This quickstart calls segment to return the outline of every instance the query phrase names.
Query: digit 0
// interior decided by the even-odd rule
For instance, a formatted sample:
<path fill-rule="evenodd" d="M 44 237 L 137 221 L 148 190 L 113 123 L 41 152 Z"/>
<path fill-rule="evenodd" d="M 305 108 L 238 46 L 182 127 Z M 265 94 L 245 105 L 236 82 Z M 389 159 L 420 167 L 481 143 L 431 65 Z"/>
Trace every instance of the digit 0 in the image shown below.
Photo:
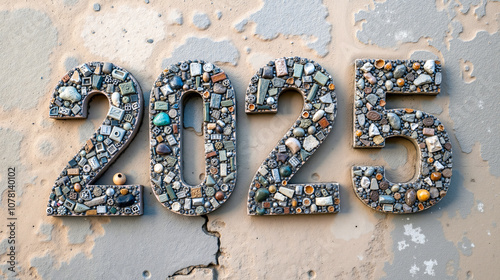
<path fill-rule="evenodd" d="M 336 115 L 336 95 L 334 91 L 335 87 L 331 77 L 319 64 L 306 58 L 288 57 L 271 61 L 253 76 L 247 90 L 245 107 L 247 113 L 276 113 L 278 109 L 278 98 L 282 92 L 292 90 L 300 92 L 304 99 L 304 105 L 300 116 L 260 166 L 252 181 L 249 191 L 248 204 L 248 215 L 310 214 L 321 213 L 335 213 L 339 211 L 339 185 L 335 183 L 305 184 L 288 184 L 288 182 L 299 169 L 313 154 L 331 131 Z"/>
<path fill-rule="evenodd" d="M 222 69 L 209 62 L 195 60 L 182 62 L 171 65 L 161 73 L 155 82 L 150 100 L 150 127 L 151 175 L 152 187 L 157 198 L 163 205 L 176 213 L 189 216 L 194 216 L 206 214 L 215 210 L 225 203 L 234 189 L 236 178 L 236 107 L 234 91 L 230 81 Z M 201 95 L 204 103 L 204 122 L 203 129 L 205 142 L 206 174 L 204 181 L 196 186 L 191 186 L 184 182 L 181 175 L 183 167 L 182 162 L 182 110 L 183 98 L 190 92 L 195 92 Z"/>
<path fill-rule="evenodd" d="M 142 215 L 143 211 L 142 185 L 92 185 L 128 146 L 136 134 L 141 122 L 143 111 L 143 97 L 141 89 L 134 77 L 125 70 L 111 63 L 104 62 L 91 62 L 82 65 L 68 72 L 54 89 L 50 106 L 50 117 L 57 119 L 79 119 L 86 118 L 89 101 L 95 94 L 104 94 L 110 102 L 110 108 L 106 117 L 101 126 L 78 152 L 70 160 L 57 179 L 52 189 L 46 211 L 48 216 L 129 216 Z"/>
<path fill-rule="evenodd" d="M 406 183 L 393 183 L 386 180 L 383 166 L 354 166 L 352 170 L 354 191 L 359 199 L 366 205 L 378 211 L 393 213 L 414 213 L 430 208 L 441 200 L 446 194 L 450 185 L 450 178 L 452 174 L 452 151 L 450 139 L 442 123 L 435 117 L 427 113 L 407 108 L 386 110 L 385 105 L 386 94 L 417 95 L 437 95 L 440 91 L 441 77 L 441 66 L 439 61 L 397 60 L 386 61 L 379 59 L 377 60 L 356 60 L 355 65 L 354 126 L 354 148 L 383 148 L 385 144 L 385 139 L 391 137 L 403 137 L 413 142 L 417 147 L 420 164 L 414 180 Z"/>

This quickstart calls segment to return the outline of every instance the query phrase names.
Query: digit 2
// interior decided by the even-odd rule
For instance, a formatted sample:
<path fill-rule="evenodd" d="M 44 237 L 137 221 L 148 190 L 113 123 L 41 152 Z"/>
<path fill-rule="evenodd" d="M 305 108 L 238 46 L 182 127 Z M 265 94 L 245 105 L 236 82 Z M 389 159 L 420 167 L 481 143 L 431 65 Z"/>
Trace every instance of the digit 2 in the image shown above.
<path fill-rule="evenodd" d="M 450 178 L 452 174 L 452 151 L 451 142 L 443 125 L 438 119 L 427 113 L 407 108 L 386 110 L 385 105 L 386 94 L 402 94 L 437 95 L 440 91 L 440 86 L 442 78 L 440 61 L 430 60 L 393 60 L 387 61 L 379 60 L 356 60 L 355 65 L 354 126 L 354 148 L 383 148 L 387 137 L 403 137 L 413 142 L 417 147 L 420 164 L 415 181 L 405 183 L 393 183 L 386 180 L 383 166 L 354 166 L 352 170 L 354 191 L 359 199 L 366 205 L 378 211 L 393 213 L 409 213 L 418 212 L 429 208 L 439 202 L 446 194 L 450 185 Z"/>
<path fill-rule="evenodd" d="M 337 213 L 339 209 L 339 185 L 335 183 L 305 184 L 288 184 L 288 182 L 299 169 L 313 154 L 331 131 L 336 115 L 336 95 L 334 91 L 335 87 L 331 77 L 319 64 L 306 58 L 292 57 L 286 57 L 271 61 L 253 76 L 247 90 L 245 103 L 246 113 L 276 113 L 278 109 L 278 98 L 281 93 L 288 90 L 294 90 L 300 92 L 304 99 L 304 105 L 300 116 L 261 165 L 253 179 L 249 190 L 248 203 L 248 215 L 254 215 L 313 214 L 318 213 Z"/>
<path fill-rule="evenodd" d="M 50 103 L 50 117 L 57 119 L 79 119 L 87 117 L 87 109 L 91 98 L 98 93 L 106 96 L 110 103 L 110 108 L 105 119 L 100 127 L 72 159 L 68 163 L 57 179 L 52 189 L 46 211 L 48 216 L 130 216 L 143 215 L 143 193 L 141 185 L 92 185 L 117 158 L 120 153 L 124 151 L 136 134 L 141 123 L 143 111 L 143 96 L 140 86 L 132 75 L 122 68 L 107 62 L 91 62 L 82 65 L 68 72 L 54 89 L 52 99 Z"/>
<path fill-rule="evenodd" d="M 151 175 L 152 187 L 157 198 L 163 205 L 176 213 L 189 216 L 196 216 L 206 214 L 215 210 L 225 203 L 234 189 L 236 180 L 236 107 L 234 91 L 230 81 L 223 70 L 209 62 L 195 60 L 176 63 L 171 65 L 160 74 L 154 84 L 150 101 L 150 125 Z M 204 182 L 196 186 L 191 186 L 182 181 L 182 114 L 182 107 L 183 97 L 190 92 L 196 92 L 201 95 L 204 103 L 204 123 L 203 127 L 205 142 L 205 151 L 206 165 Z"/>

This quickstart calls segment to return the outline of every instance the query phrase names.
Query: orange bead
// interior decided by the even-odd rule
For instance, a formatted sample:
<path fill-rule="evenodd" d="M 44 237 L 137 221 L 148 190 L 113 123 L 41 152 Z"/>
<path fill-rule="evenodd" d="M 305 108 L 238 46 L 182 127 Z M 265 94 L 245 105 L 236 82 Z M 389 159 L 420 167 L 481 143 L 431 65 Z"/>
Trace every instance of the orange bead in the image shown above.
<path fill-rule="evenodd" d="M 384 176 L 380 173 L 378 173 L 377 175 L 376 173 L 376 178 L 377 180 L 381 180 L 383 177 Z"/>
<path fill-rule="evenodd" d="M 414 111 L 414 109 L 409 108 L 405 108 L 405 112 L 408 113 L 413 113 Z"/>
<path fill-rule="evenodd" d="M 329 84 L 328 86 L 329 90 L 334 90 L 335 89 L 335 85 L 333 84 Z"/>
<path fill-rule="evenodd" d="M 439 125 L 438 128 L 439 131 L 444 131 L 444 126 L 443 125 Z"/>
<path fill-rule="evenodd" d="M 293 199 L 291 205 L 293 206 L 291 207 L 296 207 L 298 203 L 296 199 Z"/>
<path fill-rule="evenodd" d="M 440 179 L 441 179 L 442 175 L 440 172 L 435 172 L 431 173 L 431 180 L 436 181 Z"/>
<path fill-rule="evenodd" d="M 387 70 L 391 70 L 392 69 L 392 65 L 391 62 L 387 62 L 389 63 L 386 63 L 384 67 L 386 71 Z"/>
<path fill-rule="evenodd" d="M 397 85 L 401 87 L 402 86 L 406 83 L 405 82 L 403 78 L 399 78 L 398 80 L 397 78 Z"/>
<path fill-rule="evenodd" d="M 362 131 L 361 130 L 357 130 L 355 133 L 357 137 L 360 137 L 362 135 Z"/>
<path fill-rule="evenodd" d="M 430 197 L 430 192 L 425 189 L 421 189 L 417 191 L 417 197 L 419 201 L 423 202 L 427 201 Z"/>
<path fill-rule="evenodd" d="M 122 188 L 121 190 L 120 188 L 120 192 L 123 196 L 124 195 L 128 194 L 128 189 L 126 188 Z"/>
<path fill-rule="evenodd" d="M 82 188 L 80 183 L 75 183 L 74 185 L 74 189 L 76 192 L 80 192 Z"/>
<path fill-rule="evenodd" d="M 122 173 L 116 173 L 113 177 L 113 181 L 115 185 L 124 185 L 126 182 L 126 176 Z"/>
<path fill-rule="evenodd" d="M 381 105 L 379 106 L 385 106 L 386 105 L 386 101 L 384 100 L 380 100 L 379 104 Z"/>
<path fill-rule="evenodd" d="M 428 163 L 433 163 L 434 161 L 434 159 L 432 158 L 428 158 L 427 162 L 428 160 Z"/>
<path fill-rule="evenodd" d="M 413 64 L 413 69 L 416 70 L 420 69 L 420 63 L 416 62 L 414 63 Z"/>

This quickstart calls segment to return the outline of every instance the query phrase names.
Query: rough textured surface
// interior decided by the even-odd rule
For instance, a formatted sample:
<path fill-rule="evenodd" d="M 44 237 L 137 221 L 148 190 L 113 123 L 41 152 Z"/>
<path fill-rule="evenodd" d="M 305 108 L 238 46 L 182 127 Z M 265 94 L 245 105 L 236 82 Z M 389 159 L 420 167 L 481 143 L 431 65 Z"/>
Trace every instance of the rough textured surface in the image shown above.
<path fill-rule="evenodd" d="M 17 167 L 18 274 L 9 273 L 6 262 L 6 229 L 0 228 L 0 278 L 17 279 L 90 279 L 165 279 L 171 275 L 175 279 L 473 279 L 489 279 L 500 272 L 498 264 L 499 237 L 498 188 L 500 184 L 497 143 L 499 127 L 496 111 L 499 90 L 497 81 L 500 2 L 483 0 L 421 1 L 417 4 L 410 1 L 287 1 L 243 2 L 201 1 L 140 1 L 100 2 L 100 12 L 93 11 L 95 1 L 71 0 L 49 2 L 4 0 L 0 5 L 0 45 L 2 50 L 0 62 L 0 142 L 3 149 L 0 164 L 1 218 L 6 211 L 5 180 L 7 166 Z M 97 183 L 110 184 L 114 173 L 125 172 L 130 183 L 145 185 L 145 215 L 137 218 L 99 218 L 67 220 L 47 217 L 44 212 L 50 188 L 63 166 L 101 122 L 110 105 L 98 96 L 91 103 L 88 120 L 56 121 L 48 119 L 50 92 L 67 69 L 84 61 L 109 60 L 124 67 L 137 77 L 148 100 L 153 80 L 168 63 L 190 59 L 203 59 L 216 62 L 227 72 L 235 89 L 238 111 L 238 181 L 230 200 L 207 218 L 184 218 L 164 210 L 151 193 L 149 177 L 148 126 L 143 125 L 134 141 Z M 379 58 L 388 59 L 440 59 L 444 65 L 442 93 L 435 97 L 389 97 L 387 108 L 416 108 L 433 114 L 443 122 L 452 138 L 454 162 L 451 190 L 435 209 L 407 217 L 377 214 L 360 203 L 352 192 L 349 165 L 383 165 L 391 171 L 394 181 L 403 181 L 415 165 L 412 147 L 397 141 L 382 149 L 353 150 L 351 145 L 354 58 Z M 251 76 L 268 61 L 282 56 L 302 56 L 317 60 L 334 78 L 339 106 L 337 118 L 331 134 L 290 183 L 338 182 L 341 187 L 341 213 L 332 216 L 310 217 L 248 217 L 245 209 L 249 184 L 260 163 L 296 119 L 302 108 L 302 99 L 298 93 L 290 92 L 281 95 L 279 113 L 259 116 L 244 114 L 244 96 Z M 194 11 L 207 14 L 212 22 L 207 30 L 199 30 L 190 22 Z M 195 144 L 196 132 L 190 131 L 185 143 L 193 143 L 192 156 L 203 167 L 203 147 Z M 189 106 L 194 116 L 186 125 L 195 125 L 198 108 Z M 220 242 L 204 230 L 205 226 L 220 238 Z M 201 179 L 192 165 L 193 180 Z"/>
<path fill-rule="evenodd" d="M 25 8 L 12 11 L 0 11 L 0 18 L 2 23 L 0 27 L 0 50 L 1 48 L 0 57 L 3 67 L 0 67 L 0 76 L 5 77 L 0 84 L 0 91 L 9 96 L 16 96 L 16 98 L 3 98 L 0 106 L 5 110 L 20 108 L 26 109 L 35 107 L 40 97 L 44 96 L 44 90 L 49 82 L 50 65 L 49 58 L 57 42 L 57 31 L 50 19 L 44 12 Z"/>
<path fill-rule="evenodd" d="M 192 20 L 194 25 L 198 28 L 198 29 L 203 30 L 207 29 L 210 25 L 211 23 L 209 18 L 207 14 L 198 12 L 196 12 L 193 16 Z"/>
<path fill-rule="evenodd" d="M 165 24 L 158 16 L 156 11 L 142 7 L 137 8 L 130 6 L 120 5 L 105 13 L 96 13 L 87 16 L 81 30 L 81 36 L 86 47 L 89 51 L 95 55 L 116 63 L 125 62 L 134 66 L 134 68 L 143 69 L 145 60 L 151 55 L 154 47 L 153 44 L 148 44 L 147 39 L 153 39 L 157 42 L 165 38 Z"/>

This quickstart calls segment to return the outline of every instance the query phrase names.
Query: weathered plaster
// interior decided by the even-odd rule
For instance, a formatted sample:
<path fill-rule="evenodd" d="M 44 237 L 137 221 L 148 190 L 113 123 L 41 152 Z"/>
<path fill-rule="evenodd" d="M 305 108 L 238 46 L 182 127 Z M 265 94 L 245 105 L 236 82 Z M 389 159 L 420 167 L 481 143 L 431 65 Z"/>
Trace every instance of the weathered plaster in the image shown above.
<path fill-rule="evenodd" d="M 155 44 L 151 44 L 146 41 L 150 39 L 157 43 L 165 38 L 165 24 L 158 15 L 158 12 L 149 7 L 149 8 L 129 6 L 118 4 L 113 8 L 107 5 L 101 8 L 100 13 L 93 13 L 86 16 L 85 21 L 81 28 L 81 37 L 86 48 L 95 55 L 118 64 L 125 62 L 137 69 L 143 69 L 145 66 L 144 61 L 148 59 L 153 51 Z"/>
<path fill-rule="evenodd" d="M 0 67 L 0 76 L 4 77 L 0 85 L 0 92 L 7 94 L 0 103 L 0 107 L 5 110 L 18 109 L 31 109 L 35 107 L 40 97 L 44 96 L 46 86 L 49 82 L 50 66 L 49 57 L 57 42 L 57 30 L 47 15 L 43 12 L 32 9 L 19 9 L 12 11 L 0 10 L 0 20 L 2 23 L 0 26 L 0 57 L 3 67 Z"/>

